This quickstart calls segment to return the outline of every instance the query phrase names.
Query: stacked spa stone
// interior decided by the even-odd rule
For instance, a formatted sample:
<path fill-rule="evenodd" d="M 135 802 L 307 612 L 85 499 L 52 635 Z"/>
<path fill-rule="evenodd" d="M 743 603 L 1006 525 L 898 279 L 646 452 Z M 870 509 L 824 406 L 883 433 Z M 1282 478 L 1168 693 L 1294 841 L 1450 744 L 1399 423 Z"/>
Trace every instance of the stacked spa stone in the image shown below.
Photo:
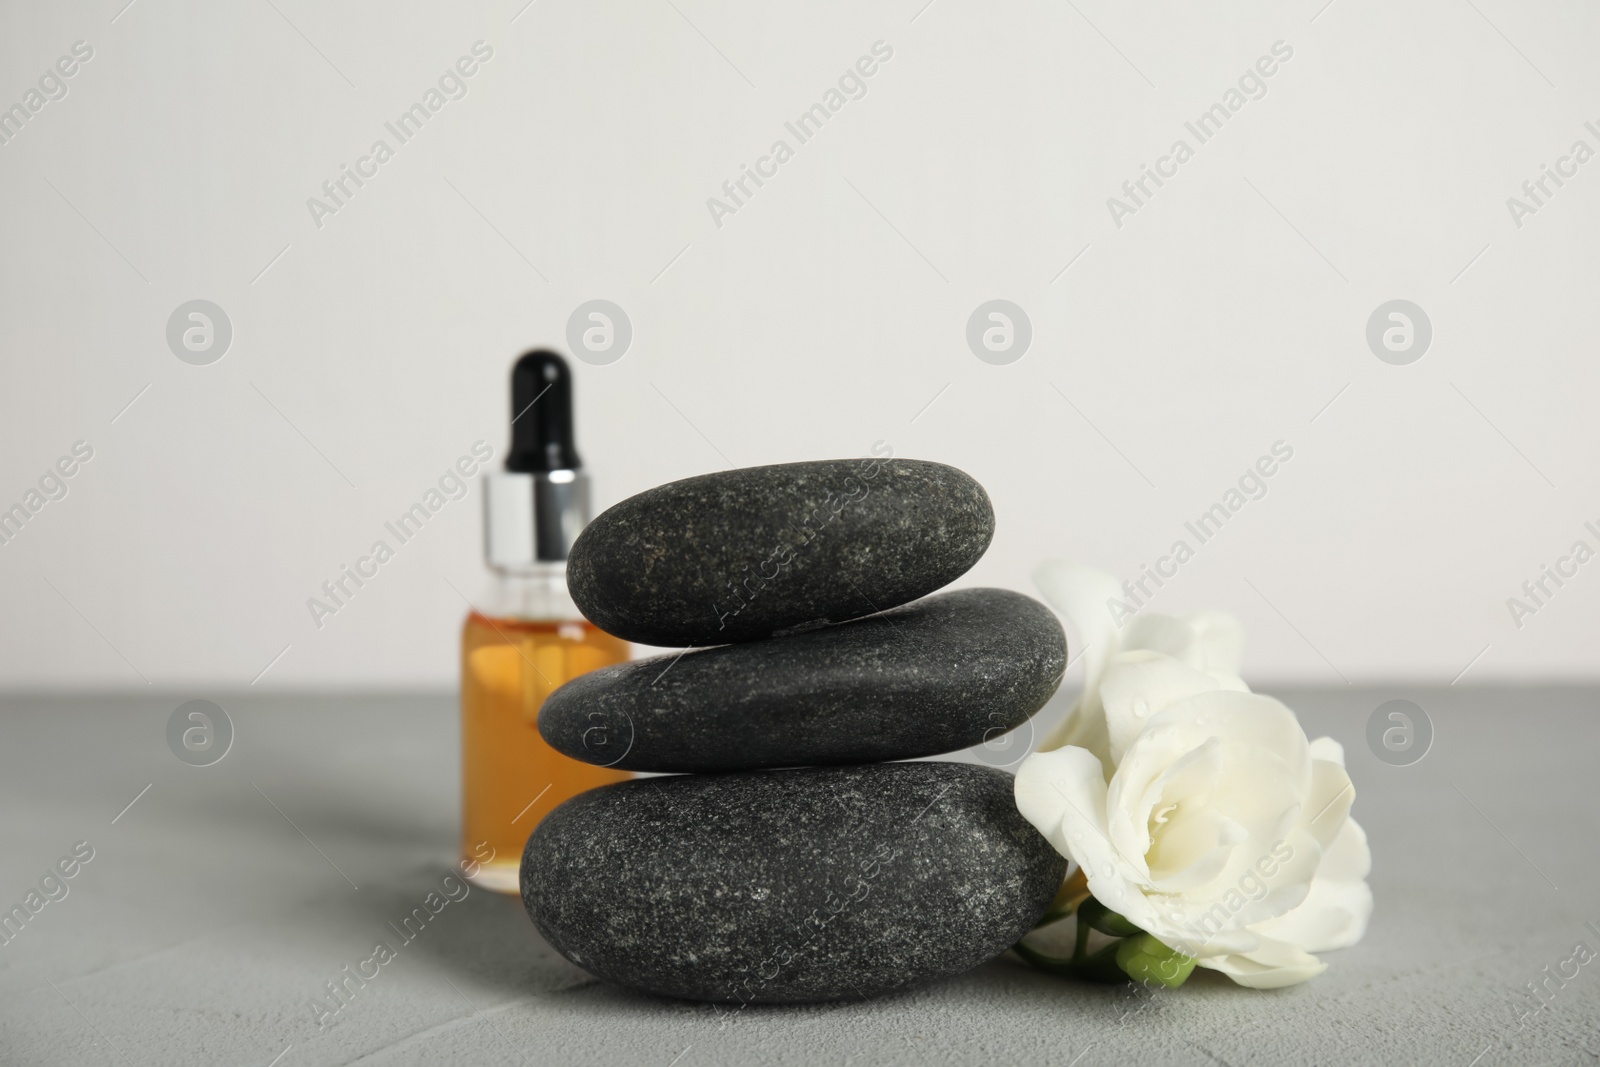
<path fill-rule="evenodd" d="M 570 961 L 605 979 L 659 994 L 717 1002 L 800 1002 L 882 994 L 970 968 L 1003 952 L 1036 922 L 1061 884 L 1065 862 L 1016 810 L 1008 773 L 962 762 L 899 762 L 968 748 L 1024 723 L 1054 692 L 1066 663 L 1065 637 L 1050 610 L 1024 595 L 997 589 L 970 589 L 927 596 L 969 570 L 991 543 L 995 517 L 984 489 L 960 470 L 927 461 L 876 459 L 775 465 L 697 477 L 651 489 L 604 512 L 576 540 L 569 562 L 569 590 L 589 620 L 619 638 L 689 651 L 605 668 L 572 680 L 549 697 L 539 716 L 539 731 L 554 748 L 579 760 L 638 771 L 684 772 L 601 787 L 568 800 L 545 819 L 529 839 L 522 870 L 524 904 L 546 939 Z"/>

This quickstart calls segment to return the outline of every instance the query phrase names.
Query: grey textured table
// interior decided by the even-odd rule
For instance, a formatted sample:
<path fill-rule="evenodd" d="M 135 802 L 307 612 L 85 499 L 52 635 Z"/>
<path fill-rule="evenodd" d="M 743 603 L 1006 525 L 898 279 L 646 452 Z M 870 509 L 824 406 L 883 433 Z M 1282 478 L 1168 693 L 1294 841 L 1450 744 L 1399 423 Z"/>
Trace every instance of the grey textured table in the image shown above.
<path fill-rule="evenodd" d="M 913 993 L 868 1003 L 744 1010 L 728 1021 L 714 1007 L 640 997 L 597 982 L 547 949 L 514 900 L 476 890 L 447 906 L 320 1032 L 311 1005 L 346 965 L 355 965 L 439 884 L 454 856 L 458 782 L 455 708 L 452 696 L 211 696 L 231 714 L 237 738 L 223 761 L 200 769 L 176 760 L 164 740 L 167 717 L 185 695 L 0 700 L 0 905 L 9 910 L 80 840 L 95 854 L 0 952 L 0 1062 L 7 1064 L 601 1064 L 1062 1064 L 1336 1063 L 1565 1064 L 1600 1060 L 1600 958 L 1548 993 L 1545 1009 L 1523 1021 L 1525 984 L 1549 978 L 1581 941 L 1600 951 L 1600 826 L 1593 799 L 1600 740 L 1592 689 L 1282 692 L 1312 732 L 1342 740 L 1358 791 L 1355 814 L 1371 834 L 1376 912 L 1365 942 L 1331 957 L 1331 970 L 1310 984 L 1268 994 L 1202 974 L 1181 990 L 1153 996 L 1040 976 L 1008 958 Z M 1387 767 L 1366 749 L 1366 717 L 1386 698 L 1411 697 L 1430 713 L 1437 734 L 1431 752 L 1412 767 Z"/>

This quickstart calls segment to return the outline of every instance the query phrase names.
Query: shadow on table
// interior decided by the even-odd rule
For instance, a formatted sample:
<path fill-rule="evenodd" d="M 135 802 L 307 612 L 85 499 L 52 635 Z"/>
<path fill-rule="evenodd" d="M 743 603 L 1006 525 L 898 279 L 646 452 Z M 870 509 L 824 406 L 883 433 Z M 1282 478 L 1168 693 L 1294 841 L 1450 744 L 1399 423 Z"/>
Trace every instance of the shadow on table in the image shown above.
<path fill-rule="evenodd" d="M 525 911 L 519 898 L 472 886 L 462 897 L 463 879 L 445 867 L 412 871 L 400 886 L 386 888 L 364 903 L 385 915 L 392 945 L 408 937 L 400 954 L 425 960 L 447 972 L 446 976 L 512 995 L 561 993 L 596 984 L 598 980 L 566 961 L 544 941 Z"/>
<path fill-rule="evenodd" d="M 567 961 L 545 942 L 525 912 L 520 899 L 474 888 L 464 899 L 449 904 L 403 951 L 429 960 L 455 981 L 492 989 L 508 997 L 564 995 L 582 990 L 585 1011 L 636 1015 L 660 1012 L 704 1014 L 706 1024 L 723 1033 L 744 1023 L 798 1025 L 830 1017 L 842 1022 L 857 1014 L 898 1013 L 934 1002 L 977 996 L 1021 1017 L 1046 1010 L 1100 1017 L 1106 1022 L 1158 1013 L 1170 996 L 1134 988 L 1133 983 L 1099 985 L 1062 979 L 1030 969 L 1008 953 L 973 970 L 906 991 L 864 1001 L 853 996 L 836 1002 L 801 1005 L 714 1005 L 683 1001 L 624 989 L 601 981 Z M 378 904 L 396 923 L 436 888 L 445 871 L 418 871 L 404 892 L 392 889 Z"/>

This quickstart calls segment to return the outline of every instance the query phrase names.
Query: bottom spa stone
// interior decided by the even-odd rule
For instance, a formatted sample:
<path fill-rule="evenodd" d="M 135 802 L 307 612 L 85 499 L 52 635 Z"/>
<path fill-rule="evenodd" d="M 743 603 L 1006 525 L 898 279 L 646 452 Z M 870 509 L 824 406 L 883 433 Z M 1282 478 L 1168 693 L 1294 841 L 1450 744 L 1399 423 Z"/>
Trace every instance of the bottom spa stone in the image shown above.
<path fill-rule="evenodd" d="M 1063 878 L 1065 862 L 1015 809 L 1011 775 L 965 764 L 917 762 L 652 778 L 603 787 L 575 796 L 546 817 L 529 839 L 520 876 L 524 904 L 543 936 L 566 958 L 604 980 L 661 995 L 727 1003 L 794 1003 L 883 994 L 961 972 L 997 956 L 1027 932 L 1049 905 Z"/>

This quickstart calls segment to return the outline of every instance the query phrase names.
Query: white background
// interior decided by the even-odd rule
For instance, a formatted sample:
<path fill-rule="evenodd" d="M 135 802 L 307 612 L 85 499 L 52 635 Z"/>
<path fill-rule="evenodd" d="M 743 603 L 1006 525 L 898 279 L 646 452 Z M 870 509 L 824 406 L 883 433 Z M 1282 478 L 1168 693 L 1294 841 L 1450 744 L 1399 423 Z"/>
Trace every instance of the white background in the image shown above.
<path fill-rule="evenodd" d="M 10 106 L 78 39 L 95 55 L 0 154 L 0 508 L 14 503 L 80 438 L 95 456 L 0 554 L 0 685 L 13 688 L 453 685 L 460 618 L 482 581 L 477 497 L 449 505 L 320 631 L 305 604 L 480 437 L 504 453 L 508 364 L 532 344 L 563 344 L 568 315 L 589 298 L 615 300 L 632 318 L 633 347 L 612 366 L 578 366 L 581 447 L 603 505 L 661 482 L 726 466 L 866 454 L 874 443 L 963 467 L 988 487 L 1000 521 L 993 549 L 963 582 L 1024 588 L 1038 559 L 1069 555 L 1132 576 L 1279 439 L 1295 457 L 1159 595 L 1155 610 L 1228 607 L 1249 624 L 1248 678 L 1330 684 L 1594 676 L 1600 562 L 1589 564 L 1518 630 L 1505 601 L 1600 519 L 1593 326 L 1600 161 L 1590 163 L 1519 229 L 1505 202 L 1600 120 L 1592 5 L 1471 0 L 1189 4 L 897 2 L 762 5 L 688 1 L 498 3 L 112 0 L 0 6 L 0 106 Z M 352 162 L 480 38 L 494 57 L 338 214 L 314 225 L 305 200 Z M 715 226 L 705 200 L 761 153 L 879 39 L 894 58 L 734 216 Z M 209 367 L 180 363 L 164 340 L 168 315 L 195 297 L 221 304 L 235 328 L 231 350 Z M 1420 363 L 1390 367 L 1367 350 L 1367 316 L 1394 297 L 1422 305 L 1436 336 Z M 966 348 L 967 316 L 997 296 L 1027 309 L 1035 338 L 1020 362 L 990 367 Z M 1294 54 L 1209 144 L 1182 129 L 1280 39 Z M 1105 201 L 1183 136 L 1196 157 L 1118 229 Z"/>

